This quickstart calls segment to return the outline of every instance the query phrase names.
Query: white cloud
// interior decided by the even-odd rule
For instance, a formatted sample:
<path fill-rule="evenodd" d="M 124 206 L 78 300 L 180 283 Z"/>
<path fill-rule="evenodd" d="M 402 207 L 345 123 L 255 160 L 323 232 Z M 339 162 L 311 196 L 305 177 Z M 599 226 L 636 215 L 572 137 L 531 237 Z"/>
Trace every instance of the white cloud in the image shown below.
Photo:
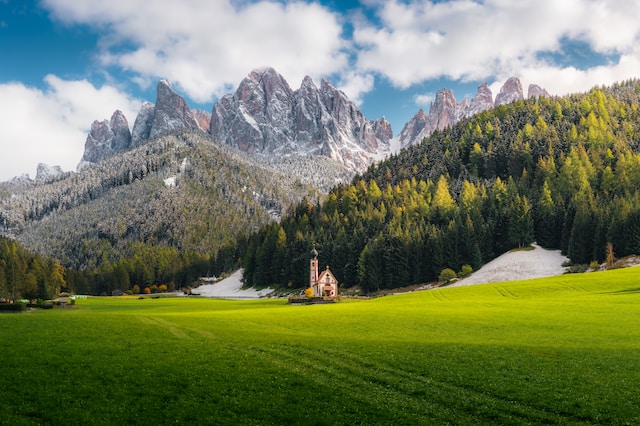
<path fill-rule="evenodd" d="M 88 0 L 81 2 L 74 0 L 45 0 L 45 4 L 58 19 L 69 24 L 89 24 L 105 32 L 100 42 L 104 49 L 102 59 L 105 65 L 120 67 L 133 72 L 142 80 L 164 78 L 171 80 L 190 98 L 199 102 L 207 102 L 226 93 L 254 68 L 268 65 L 273 67 L 296 88 L 307 74 L 316 79 L 323 75 L 335 74 L 345 69 L 348 64 L 345 41 L 341 38 L 342 30 L 340 16 L 315 3 L 298 2 L 286 3 L 263 1 L 240 5 L 228 0 L 171 0 L 143 5 L 133 0 Z"/>
<path fill-rule="evenodd" d="M 43 90 L 27 87 L 20 83 L 10 83 L 0 84 L 0 114 L 3 118 L 3 124 L 0 128 L 0 150 L 3 154 L 0 158 L 0 182 L 28 172 L 33 179 L 38 163 L 43 162 L 52 165 L 60 165 L 65 171 L 74 170 L 82 155 L 87 134 L 93 121 L 97 119 L 108 119 L 116 109 L 121 109 L 132 125 L 140 105 L 140 101 L 134 100 L 111 86 L 104 86 L 97 88 L 85 80 L 75 81 L 63 80 L 53 75 L 49 75 L 44 79 L 48 89 Z"/>
<path fill-rule="evenodd" d="M 338 85 L 351 101 L 358 105 L 362 103 L 361 96 L 366 93 L 372 90 L 374 86 L 374 76 L 370 74 L 361 74 L 351 72 L 343 74 L 343 75 L 341 80 Z"/>
<path fill-rule="evenodd" d="M 357 59 L 357 67 L 362 72 L 373 72 L 386 76 L 396 87 L 405 88 L 430 79 L 443 77 L 464 81 L 503 81 L 510 76 L 535 77 L 549 76 L 547 87 L 550 91 L 555 87 L 562 91 L 561 82 L 582 90 L 597 84 L 629 78 L 635 71 L 628 65 L 638 62 L 639 57 L 635 47 L 640 40 L 640 5 L 637 1 L 545 0 L 522 0 L 517 2 L 506 0 L 489 0 L 482 2 L 463 0 L 446 2 L 402 1 L 379 1 L 377 12 L 380 23 L 360 20 L 355 23 L 354 41 L 360 49 Z M 579 41 L 588 45 L 595 53 L 623 55 L 618 63 L 574 69 L 539 60 L 540 53 L 558 52 L 562 45 L 562 40 Z M 591 80 L 599 77 L 607 80 Z"/>
<path fill-rule="evenodd" d="M 415 104 L 421 107 L 430 106 L 431 104 L 435 99 L 435 94 L 431 93 L 426 93 L 424 94 L 417 94 L 414 96 L 414 100 Z"/>

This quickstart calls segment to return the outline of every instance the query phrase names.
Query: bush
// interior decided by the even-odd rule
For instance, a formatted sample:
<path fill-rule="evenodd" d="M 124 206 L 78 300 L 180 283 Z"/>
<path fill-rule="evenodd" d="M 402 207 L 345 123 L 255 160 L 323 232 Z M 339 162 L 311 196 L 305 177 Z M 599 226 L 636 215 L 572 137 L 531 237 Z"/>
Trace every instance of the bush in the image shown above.
<path fill-rule="evenodd" d="M 27 311 L 26 310 L 26 304 L 22 303 L 1 303 L 0 306 L 0 311 L 17 312 Z"/>
<path fill-rule="evenodd" d="M 471 265 L 466 264 L 462 266 L 461 270 L 458 275 L 459 278 L 465 278 L 469 276 L 470 276 L 473 271 L 473 269 Z"/>
<path fill-rule="evenodd" d="M 586 272 L 589 268 L 587 264 L 572 264 L 568 269 L 566 273 L 582 273 Z"/>
<path fill-rule="evenodd" d="M 48 309 L 54 308 L 52 303 L 38 302 L 39 303 L 27 304 L 27 307 L 31 308 Z"/>
<path fill-rule="evenodd" d="M 456 273 L 453 269 L 449 268 L 444 268 L 441 272 L 438 279 L 440 282 L 447 283 L 456 278 L 457 278 L 457 274 Z"/>

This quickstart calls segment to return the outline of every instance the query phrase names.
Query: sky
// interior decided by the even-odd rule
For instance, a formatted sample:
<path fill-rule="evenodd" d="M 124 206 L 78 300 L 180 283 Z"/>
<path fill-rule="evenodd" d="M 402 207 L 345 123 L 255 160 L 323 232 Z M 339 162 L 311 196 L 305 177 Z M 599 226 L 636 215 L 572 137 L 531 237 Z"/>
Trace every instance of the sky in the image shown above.
<path fill-rule="evenodd" d="M 157 81 L 167 78 L 192 107 L 209 111 L 222 95 L 234 92 L 241 80 L 254 69 L 270 65 L 284 77 L 295 91 L 308 74 L 318 86 L 323 76 L 348 95 L 369 119 L 388 118 L 396 135 L 421 107 L 427 112 L 439 88 L 452 89 L 458 101 L 473 97 L 479 84 L 488 82 L 495 98 L 502 84 L 513 75 L 521 80 L 525 93 L 529 84 L 536 83 L 555 96 L 583 91 L 640 76 L 640 2 L 633 0 L 484 0 L 417 1 L 407 0 L 299 0 L 0 0 L 0 182 L 25 173 L 35 178 L 37 163 L 61 166 L 66 172 L 77 168 L 92 121 L 108 119 L 116 109 L 123 111 L 132 127 L 142 101 L 154 102 Z"/>

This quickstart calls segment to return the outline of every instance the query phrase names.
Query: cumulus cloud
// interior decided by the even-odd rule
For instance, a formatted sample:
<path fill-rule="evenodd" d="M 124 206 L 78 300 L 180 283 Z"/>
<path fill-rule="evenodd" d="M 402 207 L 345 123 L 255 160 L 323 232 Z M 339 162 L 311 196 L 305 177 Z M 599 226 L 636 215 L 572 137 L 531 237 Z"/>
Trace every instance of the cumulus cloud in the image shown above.
<path fill-rule="evenodd" d="M 316 2 L 259 0 L 170 0 L 148 4 L 130 0 L 83 0 L 42 0 L 54 18 L 69 25 L 88 25 L 100 31 L 100 57 L 103 65 L 128 71 L 132 80 L 145 88 L 161 78 L 168 78 L 191 100 L 201 103 L 210 102 L 233 90 L 248 72 L 257 67 L 272 66 L 285 77 L 294 89 L 307 74 L 317 81 L 323 76 L 329 77 L 357 102 L 374 87 L 374 79 L 386 79 L 396 87 L 405 89 L 432 79 L 441 78 L 463 82 L 487 81 L 496 85 L 513 75 L 531 79 L 557 94 L 587 89 L 594 85 L 628 78 L 628 64 L 637 62 L 640 33 L 640 3 L 634 0 L 523 0 L 519 1 L 497 0 L 475 1 L 369 0 L 361 2 L 359 11 L 343 15 Z M 596 54 L 614 56 L 616 63 L 570 67 L 554 63 L 550 58 L 561 50 L 565 41 L 583 43 Z"/>
<path fill-rule="evenodd" d="M 341 36 L 343 30 L 339 15 L 315 3 L 297 2 L 287 3 L 267 1 L 243 2 L 196 0 L 168 0 L 143 6 L 132 0 L 115 0 L 107 2 L 100 0 L 45 0 L 44 4 L 58 20 L 71 24 L 91 25 L 101 29 L 102 60 L 104 65 L 119 67 L 134 73 L 139 82 L 166 78 L 172 81 L 190 98 L 198 102 L 207 102 L 226 93 L 254 68 L 273 65 L 295 88 L 307 74 L 316 79 L 324 75 L 336 74 L 348 67 L 348 57 L 345 42 Z"/>
<path fill-rule="evenodd" d="M 430 106 L 430 105 L 435 99 L 435 94 L 433 93 L 426 93 L 424 94 L 418 94 L 414 96 L 414 100 L 415 104 L 421 107 Z"/>
<path fill-rule="evenodd" d="M 108 119 L 116 109 L 122 110 L 132 125 L 141 102 L 130 97 L 111 86 L 95 87 L 86 80 L 72 81 L 65 80 L 53 75 L 45 76 L 46 90 L 28 87 L 20 83 L 10 83 L 0 84 L 0 114 L 3 118 L 3 124 L 0 128 L 0 150 L 4 153 L 0 158 L 0 182 L 28 172 L 33 179 L 38 163 L 43 162 L 52 165 L 60 165 L 65 171 L 74 170 L 82 155 L 87 132 L 95 119 Z"/>
<path fill-rule="evenodd" d="M 602 81 L 592 79 L 602 77 L 606 82 L 628 78 L 630 66 L 638 61 L 636 46 L 640 40 L 640 3 L 628 0 L 623 2 L 579 0 L 554 1 L 524 0 L 516 2 L 503 0 L 490 0 L 479 2 L 464 0 L 445 2 L 395 1 L 379 1 L 376 11 L 378 21 L 360 19 L 355 24 L 353 39 L 359 50 L 357 57 L 357 68 L 365 72 L 373 72 L 385 76 L 397 87 L 405 88 L 427 80 L 442 77 L 462 81 L 503 81 L 511 75 L 530 77 L 566 93 L 566 87 L 584 90 Z M 559 53 L 564 40 L 586 43 L 593 52 L 604 55 L 620 55 L 619 63 L 576 68 L 561 66 L 541 57 L 545 54 Z M 560 87 L 560 82 L 569 84 Z"/>
<path fill-rule="evenodd" d="M 361 96 L 366 93 L 372 90 L 374 86 L 374 76 L 370 74 L 363 74 L 351 72 L 343 74 L 338 85 L 340 88 L 355 104 L 360 105 L 362 102 Z"/>

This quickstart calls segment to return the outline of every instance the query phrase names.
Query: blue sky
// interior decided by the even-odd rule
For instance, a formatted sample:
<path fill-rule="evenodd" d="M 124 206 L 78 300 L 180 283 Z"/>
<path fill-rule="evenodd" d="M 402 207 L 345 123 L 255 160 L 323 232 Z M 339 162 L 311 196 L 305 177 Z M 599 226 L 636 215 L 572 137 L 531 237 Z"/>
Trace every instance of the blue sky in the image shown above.
<path fill-rule="evenodd" d="M 234 91 L 241 80 L 254 68 L 272 65 L 297 90 L 304 76 L 309 74 L 317 84 L 325 76 L 354 100 L 369 119 L 388 118 L 396 135 L 419 108 L 427 110 L 438 89 L 451 88 L 459 100 L 473 97 L 479 83 L 488 82 L 495 96 L 508 76 L 519 76 L 525 89 L 533 82 L 558 95 L 588 90 L 592 87 L 640 76 L 640 1 L 553 0 L 419 1 L 403 0 L 323 1 L 212 0 L 0 0 L 0 150 L 0 181 L 28 172 L 33 178 L 39 161 L 73 171 L 82 156 L 86 135 L 92 122 L 109 118 L 116 109 L 122 110 L 132 126 L 142 101 L 154 101 L 156 81 L 166 77 L 194 108 L 209 110 L 222 95 Z"/>

